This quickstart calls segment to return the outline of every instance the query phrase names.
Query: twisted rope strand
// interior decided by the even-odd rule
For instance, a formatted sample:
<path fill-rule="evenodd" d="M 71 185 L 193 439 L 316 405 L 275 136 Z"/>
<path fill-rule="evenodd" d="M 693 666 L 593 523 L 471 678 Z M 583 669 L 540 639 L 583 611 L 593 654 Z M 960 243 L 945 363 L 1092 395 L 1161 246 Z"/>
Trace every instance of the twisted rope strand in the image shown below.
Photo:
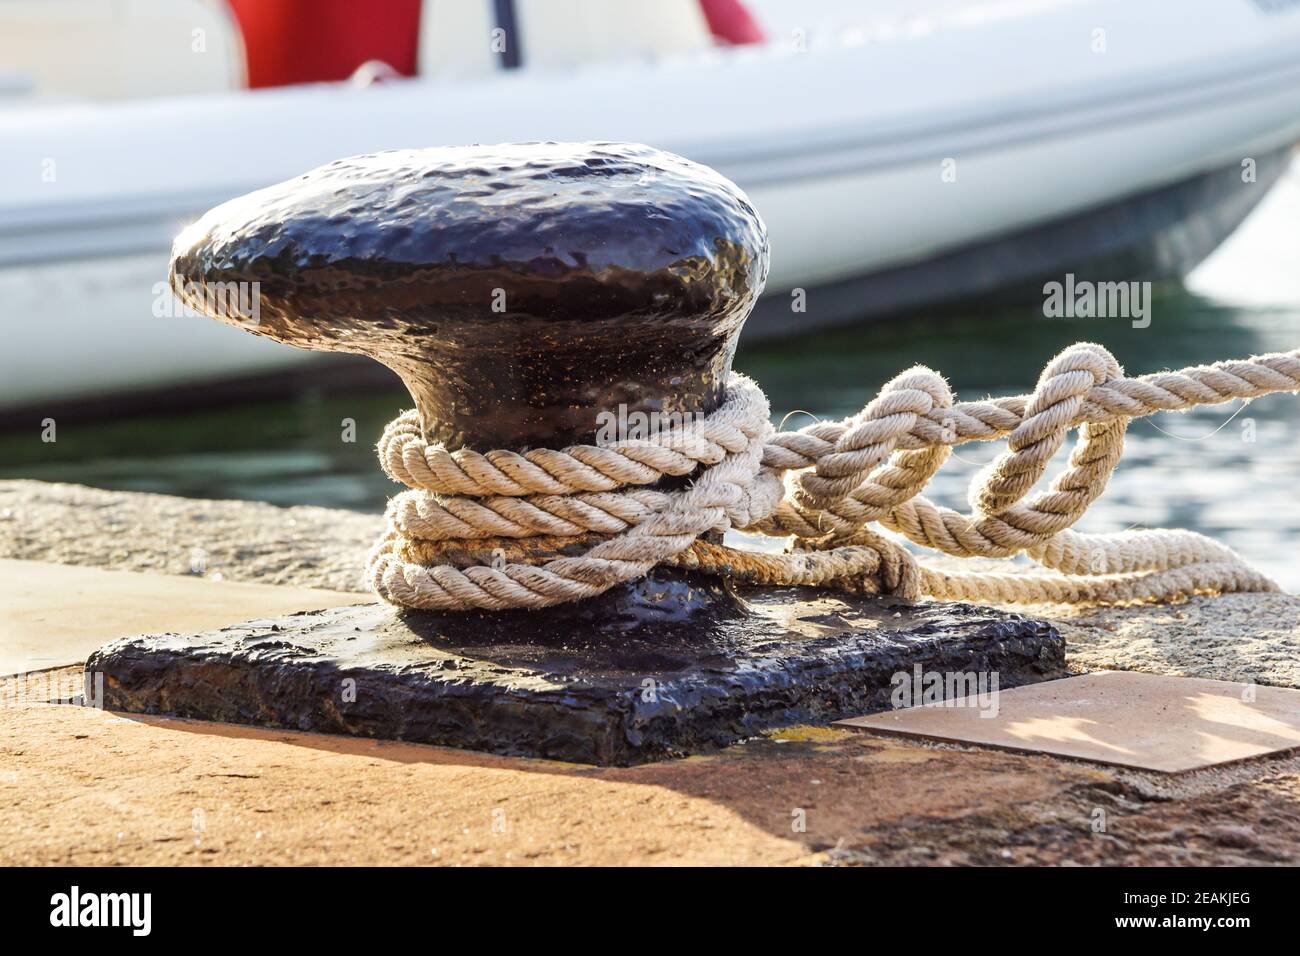
<path fill-rule="evenodd" d="M 407 411 L 388 425 L 377 447 L 385 473 L 411 489 L 392 498 L 387 513 L 388 527 L 367 564 L 372 586 L 383 599 L 402 606 L 442 610 L 537 608 L 590 598 L 663 564 L 764 584 L 821 586 L 904 597 L 1011 603 L 1120 603 L 1167 600 L 1195 593 L 1276 590 L 1276 585 L 1224 546 L 1191 531 L 1143 530 L 1104 535 L 1075 533 L 1072 527 L 1104 489 L 1119 462 L 1131 418 L 1300 389 L 1300 350 L 1128 378 L 1110 353 L 1100 345 L 1080 342 L 1048 362 L 1032 394 L 959 404 L 941 375 L 919 366 L 894 377 L 857 416 L 777 434 L 770 423 L 767 399 L 752 380 L 733 373 L 721 408 L 646 440 L 520 452 L 456 450 L 425 442 L 417 413 Z M 958 444 L 1005 438 L 1008 449 L 971 481 L 969 515 L 931 503 L 921 492 Z M 954 557 L 1006 558 L 1023 552 L 1047 573 L 951 572 L 929 568 L 872 524 Z M 556 541 L 590 547 L 540 562 L 448 563 L 456 544 L 508 540 L 552 550 Z M 750 553 L 700 539 L 730 528 L 794 539 L 786 554 Z M 1030 494 L 1073 429 L 1080 433 L 1065 470 L 1042 492 Z M 682 491 L 647 488 L 668 475 L 695 477 Z M 434 564 L 410 558 L 438 555 Z"/>

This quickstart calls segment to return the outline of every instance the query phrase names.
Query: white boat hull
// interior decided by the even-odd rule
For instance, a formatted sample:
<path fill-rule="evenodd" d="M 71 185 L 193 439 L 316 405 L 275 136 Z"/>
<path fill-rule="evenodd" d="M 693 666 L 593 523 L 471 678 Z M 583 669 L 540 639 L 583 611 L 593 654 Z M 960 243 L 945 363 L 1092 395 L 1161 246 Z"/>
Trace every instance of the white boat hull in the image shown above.
<path fill-rule="evenodd" d="M 1300 6 L 1189 2 L 1174 23 L 1158 0 L 1046 1 L 1016 5 L 1019 15 L 1000 14 L 1008 5 L 972 5 L 987 16 L 935 22 L 901 36 L 796 53 L 785 43 L 656 63 L 594 66 L 571 74 L 507 75 L 465 84 L 400 83 L 369 88 L 325 86 L 0 115 L 0 314 L 10 346 L 0 358 L 0 406 L 246 374 L 302 361 L 305 354 L 196 319 L 155 317 L 171 236 L 212 204 L 341 156 L 383 148 L 534 139 L 614 139 L 650 142 L 715 167 L 744 187 L 768 223 L 774 251 L 768 296 L 815 291 L 1049 224 L 1128 196 L 1143 195 L 1214 170 L 1251 164 L 1300 139 Z M 813 297 L 806 313 L 791 316 L 791 330 L 818 319 Z M 1108 24 L 1099 49 L 1095 24 Z M 1266 188 L 1243 177 L 1242 189 Z"/>

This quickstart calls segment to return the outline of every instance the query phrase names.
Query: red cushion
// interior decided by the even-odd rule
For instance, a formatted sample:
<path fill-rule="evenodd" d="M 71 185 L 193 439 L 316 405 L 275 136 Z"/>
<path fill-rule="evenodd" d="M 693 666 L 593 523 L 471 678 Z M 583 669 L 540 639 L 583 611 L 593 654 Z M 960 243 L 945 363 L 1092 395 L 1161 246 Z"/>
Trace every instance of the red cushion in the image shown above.
<path fill-rule="evenodd" d="M 762 28 L 740 0 L 700 0 L 702 9 L 712 34 L 717 38 L 727 43 L 739 45 L 763 42 L 765 38 Z"/>
<path fill-rule="evenodd" d="M 402 75 L 416 75 L 420 0 L 284 0 L 228 0 L 243 33 L 250 87 L 263 87 L 347 79 L 359 65 L 372 58 L 384 61 Z"/>

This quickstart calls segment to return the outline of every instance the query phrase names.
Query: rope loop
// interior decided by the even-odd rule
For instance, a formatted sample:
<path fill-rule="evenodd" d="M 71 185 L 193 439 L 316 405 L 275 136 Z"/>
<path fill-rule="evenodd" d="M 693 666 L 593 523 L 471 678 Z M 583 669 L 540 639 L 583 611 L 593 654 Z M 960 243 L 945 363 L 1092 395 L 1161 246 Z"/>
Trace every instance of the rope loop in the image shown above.
<path fill-rule="evenodd" d="M 1100 535 L 1071 530 L 1105 488 L 1121 457 L 1128 422 L 1136 417 L 1300 389 L 1300 350 L 1129 378 L 1104 346 L 1079 342 L 1047 363 L 1032 394 L 958 404 L 943 376 L 919 365 L 896 376 L 856 416 L 775 433 L 767 400 L 754 381 L 733 372 L 719 409 L 644 440 L 520 452 L 455 450 L 425 440 L 417 413 L 407 410 L 388 425 L 376 448 L 385 474 L 409 487 L 388 504 L 388 529 L 371 554 L 367 575 L 380 598 L 400 606 L 436 610 L 538 608 L 593 597 L 660 564 L 720 575 L 754 584 L 815 586 L 896 596 L 1004 603 L 1121 603 L 1170 600 L 1196 593 L 1276 590 L 1277 586 L 1226 547 L 1193 532 L 1156 530 Z M 970 516 L 936 505 L 920 494 L 958 444 L 1006 438 L 1007 448 L 970 483 Z M 885 531 L 954 557 L 1004 558 L 1023 553 L 1043 567 L 1042 573 L 951 572 L 932 569 Z M 716 544 L 703 536 L 732 529 L 793 539 L 784 554 L 757 553 Z M 1072 429 L 1080 429 L 1067 466 L 1045 490 L 1031 494 Z M 668 491 L 652 487 L 666 476 L 692 476 L 688 487 Z"/>

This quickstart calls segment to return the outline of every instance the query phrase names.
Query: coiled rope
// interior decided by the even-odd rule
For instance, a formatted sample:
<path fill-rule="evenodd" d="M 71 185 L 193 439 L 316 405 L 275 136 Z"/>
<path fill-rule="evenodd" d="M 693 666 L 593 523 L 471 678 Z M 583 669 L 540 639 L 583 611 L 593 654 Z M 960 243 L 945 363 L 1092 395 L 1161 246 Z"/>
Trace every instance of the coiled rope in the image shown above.
<path fill-rule="evenodd" d="M 1197 593 L 1278 590 L 1228 548 L 1192 531 L 1134 530 L 1111 534 L 1084 534 L 1069 530 L 1104 489 L 1120 459 L 1127 424 L 1136 417 L 1300 389 L 1300 350 L 1128 378 L 1103 346 L 1080 342 L 1049 362 L 1031 395 L 958 403 L 941 375 L 919 365 L 897 376 L 856 416 L 776 433 L 766 397 L 752 380 L 733 372 L 717 411 L 651 438 L 606 445 L 480 453 L 425 442 L 417 413 L 408 410 L 388 425 L 377 449 L 385 473 L 412 489 L 394 496 L 387 510 L 388 529 L 371 554 L 367 573 L 378 596 L 398 606 L 441 610 L 537 608 L 590 598 L 663 564 L 764 584 L 822 586 L 899 596 L 1004 603 L 1122 603 L 1168 600 Z M 969 515 L 936 505 L 920 493 L 957 444 L 1007 438 L 1007 450 L 971 481 Z M 950 572 L 931 568 L 871 525 L 899 534 L 918 545 L 960 557 L 1006 558 L 1023 552 L 1047 570 L 1043 572 Z M 793 538 L 785 554 L 755 553 L 700 540 L 705 533 L 730 529 Z M 1026 498 L 1072 429 L 1080 430 L 1067 467 L 1045 490 Z M 662 477 L 693 476 L 683 490 L 652 489 Z"/>

